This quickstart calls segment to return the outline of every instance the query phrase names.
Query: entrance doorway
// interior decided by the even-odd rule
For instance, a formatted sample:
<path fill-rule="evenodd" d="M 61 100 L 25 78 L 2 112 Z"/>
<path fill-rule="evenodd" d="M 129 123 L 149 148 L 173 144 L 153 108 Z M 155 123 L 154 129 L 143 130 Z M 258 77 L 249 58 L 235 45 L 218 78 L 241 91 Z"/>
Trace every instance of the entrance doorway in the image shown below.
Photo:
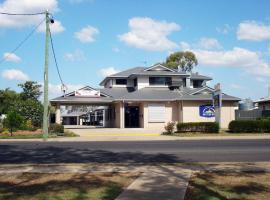
<path fill-rule="evenodd" d="M 139 106 L 128 106 L 126 107 L 125 108 L 125 128 L 139 128 Z"/>

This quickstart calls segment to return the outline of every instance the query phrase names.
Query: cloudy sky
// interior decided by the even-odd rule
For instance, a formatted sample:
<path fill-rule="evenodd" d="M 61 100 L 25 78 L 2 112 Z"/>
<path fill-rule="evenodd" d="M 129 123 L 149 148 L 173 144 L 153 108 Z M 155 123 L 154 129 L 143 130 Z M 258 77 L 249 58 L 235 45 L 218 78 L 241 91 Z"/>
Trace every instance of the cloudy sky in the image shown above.
<path fill-rule="evenodd" d="M 269 12 L 270 0 L 236 0 L 232 1 L 222 0 L 217 1 L 209 0 L 114 0 L 19 0 L 0 0 L 0 12 L 29 13 L 41 12 L 47 9 L 53 14 L 55 22 L 51 27 L 58 62 L 63 79 L 70 91 L 85 85 L 97 87 L 104 76 L 132 67 L 138 66 L 151 65 L 155 63 L 164 61 L 170 53 L 182 50 L 190 50 L 194 52 L 199 60 L 199 64 L 194 70 L 206 75 L 212 76 L 214 80 L 210 83 L 210 87 L 220 82 L 225 92 L 243 98 L 257 99 L 266 95 L 267 89 L 270 85 L 270 16 Z M 29 40 L 25 43 L 14 53 L 9 53 L 43 20 L 43 16 L 8 16 L 0 15 L 0 89 L 9 87 L 18 91 L 17 84 L 26 80 L 34 80 L 42 84 L 44 60 L 45 25 L 41 24 Z M 60 83 L 50 51 L 50 64 L 49 68 L 50 92 L 51 97 L 59 95 L 60 91 Z"/>

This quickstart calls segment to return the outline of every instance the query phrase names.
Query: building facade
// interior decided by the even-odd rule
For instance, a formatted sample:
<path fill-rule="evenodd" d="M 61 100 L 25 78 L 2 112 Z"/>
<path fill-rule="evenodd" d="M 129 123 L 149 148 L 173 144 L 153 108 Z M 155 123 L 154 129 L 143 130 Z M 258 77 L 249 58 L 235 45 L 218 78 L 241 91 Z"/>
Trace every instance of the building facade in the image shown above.
<path fill-rule="evenodd" d="M 87 86 L 78 90 L 51 100 L 51 105 L 56 106 L 56 123 L 62 123 L 62 119 L 60 109 L 60 105 L 66 105 L 105 106 L 103 120 L 103 127 L 127 128 L 163 129 L 165 124 L 170 121 L 181 122 L 210 122 L 215 121 L 214 110 L 212 104 L 212 96 L 214 89 L 206 85 L 213 78 L 195 73 L 180 72 L 167 68 L 160 64 L 149 67 L 138 67 L 126 70 L 107 77 L 99 84 L 104 88 L 97 89 Z M 239 98 L 222 93 L 221 128 L 227 128 L 230 121 L 235 120 L 235 110 L 237 110 Z"/>

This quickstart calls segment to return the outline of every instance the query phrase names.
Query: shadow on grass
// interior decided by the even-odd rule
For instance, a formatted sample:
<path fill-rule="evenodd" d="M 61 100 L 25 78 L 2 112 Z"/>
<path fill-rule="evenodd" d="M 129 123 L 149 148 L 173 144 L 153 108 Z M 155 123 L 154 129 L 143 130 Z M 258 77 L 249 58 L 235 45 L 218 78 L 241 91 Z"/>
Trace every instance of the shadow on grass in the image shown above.
<path fill-rule="evenodd" d="M 237 173 L 223 172 L 208 172 L 206 173 L 201 173 L 193 176 L 192 180 L 190 180 L 188 189 L 184 200 L 205 200 L 212 199 L 225 200 L 227 199 L 242 200 L 246 199 L 247 196 L 259 194 L 263 192 L 267 192 L 270 193 L 270 189 L 262 183 L 258 183 L 256 179 L 256 175 L 263 175 L 267 173 L 261 172 L 241 172 Z M 228 183 L 229 182 L 217 183 L 216 180 L 217 176 L 222 177 L 230 176 L 236 178 L 238 177 L 250 179 L 254 179 L 254 181 L 248 181 L 246 180 L 233 183 L 233 181 Z"/>
<path fill-rule="evenodd" d="M 91 178 L 86 174 L 79 174 L 73 175 L 65 179 L 61 179 L 56 180 L 53 175 L 43 174 L 32 174 L 34 173 L 26 174 L 21 175 L 16 178 L 19 180 L 24 180 L 17 183 L 9 182 L 11 181 L 0 180 L 0 200 L 15 200 L 19 199 L 22 200 L 36 199 L 40 200 L 44 199 L 49 200 L 86 200 L 90 199 L 97 200 L 112 200 L 116 198 L 121 192 L 124 185 L 111 179 L 103 179 L 96 176 L 91 175 Z M 44 180 L 44 176 L 51 176 L 46 178 L 48 180 Z M 43 177 L 42 181 L 38 180 Z"/>

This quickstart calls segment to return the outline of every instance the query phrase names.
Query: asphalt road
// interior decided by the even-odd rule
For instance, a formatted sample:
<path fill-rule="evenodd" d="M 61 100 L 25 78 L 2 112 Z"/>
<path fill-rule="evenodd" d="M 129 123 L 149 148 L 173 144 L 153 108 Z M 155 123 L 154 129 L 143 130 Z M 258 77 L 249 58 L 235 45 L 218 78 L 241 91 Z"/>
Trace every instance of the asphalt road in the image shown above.
<path fill-rule="evenodd" d="M 193 140 L 191 141 L 128 141 L 106 142 L 0 142 L 0 164 L 25 163 L 89 163 L 93 162 L 104 163 L 144 163 L 149 164 L 162 162 L 166 163 L 189 162 L 247 162 L 270 161 L 270 140 Z"/>

